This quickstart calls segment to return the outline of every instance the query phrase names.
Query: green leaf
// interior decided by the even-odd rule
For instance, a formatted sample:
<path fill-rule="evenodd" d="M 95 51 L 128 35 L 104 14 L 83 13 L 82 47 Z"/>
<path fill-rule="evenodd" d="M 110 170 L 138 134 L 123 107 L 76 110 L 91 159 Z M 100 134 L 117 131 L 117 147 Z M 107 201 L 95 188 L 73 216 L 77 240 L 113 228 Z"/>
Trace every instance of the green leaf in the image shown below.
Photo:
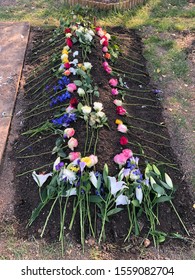
<path fill-rule="evenodd" d="M 170 177 L 166 172 L 165 175 L 165 180 L 168 186 L 172 189 L 173 189 L 173 185 L 172 181 Z"/>
<path fill-rule="evenodd" d="M 58 156 L 62 158 L 65 158 L 66 156 L 66 154 L 61 148 L 58 152 Z"/>
<path fill-rule="evenodd" d="M 81 112 L 81 108 L 83 107 L 82 103 L 79 103 L 77 107 L 78 111 Z"/>
<path fill-rule="evenodd" d="M 33 210 L 32 213 L 31 217 L 27 225 L 27 226 L 31 226 L 31 225 L 39 215 L 42 209 L 44 208 L 48 201 L 43 202 L 39 203 L 38 207 Z"/>
<path fill-rule="evenodd" d="M 120 212 L 124 209 L 122 208 L 115 208 L 107 212 L 107 216 L 110 216 Z"/>
<path fill-rule="evenodd" d="M 102 198 L 99 196 L 95 195 L 91 195 L 90 197 L 89 195 L 89 201 L 92 203 L 101 203 L 102 202 Z"/>
<path fill-rule="evenodd" d="M 152 187 L 154 191 L 160 195 L 164 195 L 165 193 L 164 188 L 163 188 L 157 184 L 153 184 Z"/>
<path fill-rule="evenodd" d="M 55 144 L 58 148 L 63 142 L 63 139 L 60 137 L 59 139 L 58 137 L 55 143 Z"/>
<path fill-rule="evenodd" d="M 171 200 L 173 198 L 169 196 L 162 196 L 158 198 L 154 201 L 157 203 L 166 202 Z"/>
<path fill-rule="evenodd" d="M 164 182 L 160 180 L 160 184 L 165 188 L 171 190 L 172 190 L 172 188 Z"/>
<path fill-rule="evenodd" d="M 106 185 L 107 185 L 108 179 L 108 165 L 106 164 L 104 165 L 103 174 L 103 178 Z"/>
<path fill-rule="evenodd" d="M 74 80 L 74 84 L 80 87 L 81 85 L 82 87 L 82 83 L 81 80 Z"/>
<path fill-rule="evenodd" d="M 139 201 L 135 199 L 133 201 L 132 199 L 132 204 L 136 207 L 140 207 Z"/>

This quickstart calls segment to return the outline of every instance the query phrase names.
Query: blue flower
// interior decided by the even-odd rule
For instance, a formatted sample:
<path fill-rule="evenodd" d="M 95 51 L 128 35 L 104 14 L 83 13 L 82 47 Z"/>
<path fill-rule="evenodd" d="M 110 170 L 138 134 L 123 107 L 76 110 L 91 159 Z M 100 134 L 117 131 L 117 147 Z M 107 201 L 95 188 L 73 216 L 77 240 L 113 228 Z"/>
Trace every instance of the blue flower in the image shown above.
<path fill-rule="evenodd" d="M 52 123 L 57 126 L 62 126 L 67 127 L 69 126 L 71 122 L 76 121 L 77 117 L 76 119 L 76 114 L 74 113 L 65 113 L 65 114 L 58 118 L 52 120 Z"/>
<path fill-rule="evenodd" d="M 70 99 L 71 95 L 67 90 L 66 92 L 61 95 L 60 95 L 55 98 L 51 98 L 50 107 L 51 105 L 51 107 L 64 102 L 68 99 Z"/>

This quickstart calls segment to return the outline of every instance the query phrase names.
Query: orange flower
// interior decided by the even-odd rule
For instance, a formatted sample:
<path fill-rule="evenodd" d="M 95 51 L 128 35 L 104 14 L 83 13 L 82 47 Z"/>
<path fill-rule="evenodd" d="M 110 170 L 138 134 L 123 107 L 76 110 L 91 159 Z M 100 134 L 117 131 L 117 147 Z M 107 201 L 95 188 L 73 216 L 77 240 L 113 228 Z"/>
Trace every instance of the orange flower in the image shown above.
<path fill-rule="evenodd" d="M 122 124 L 123 124 L 122 120 L 118 119 L 116 119 L 115 122 L 117 125 Z"/>
<path fill-rule="evenodd" d="M 71 74 L 70 70 L 66 70 L 64 73 L 65 76 L 69 76 Z"/>
<path fill-rule="evenodd" d="M 111 57 L 112 56 L 108 53 L 107 53 L 103 56 L 107 59 L 110 59 Z"/>

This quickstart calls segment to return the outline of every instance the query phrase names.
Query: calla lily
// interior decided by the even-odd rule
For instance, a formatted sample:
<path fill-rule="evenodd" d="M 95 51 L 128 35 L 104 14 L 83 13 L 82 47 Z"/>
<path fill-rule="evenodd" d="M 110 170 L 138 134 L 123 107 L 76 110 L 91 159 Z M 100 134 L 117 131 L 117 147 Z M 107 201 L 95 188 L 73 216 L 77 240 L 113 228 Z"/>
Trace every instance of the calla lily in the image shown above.
<path fill-rule="evenodd" d="M 38 174 L 34 171 L 33 170 L 32 176 L 35 181 L 39 187 L 43 187 L 41 186 L 47 181 L 48 177 L 52 176 L 52 173 L 51 172 L 46 174 Z"/>
<path fill-rule="evenodd" d="M 53 171 L 56 171 L 56 167 L 61 161 L 60 157 L 58 157 L 55 161 L 53 165 Z"/>
<path fill-rule="evenodd" d="M 143 199 L 143 194 L 141 185 L 138 185 L 136 188 L 135 192 L 136 198 L 139 202 L 141 205 L 141 203 Z"/>
<path fill-rule="evenodd" d="M 112 177 L 108 176 L 108 178 L 110 182 L 111 190 L 111 194 L 113 194 L 115 196 L 117 192 L 118 192 L 124 189 L 125 187 L 126 189 L 126 185 L 124 181 L 119 181 L 117 182 L 115 177 Z"/>
<path fill-rule="evenodd" d="M 121 195 L 118 196 L 115 201 L 116 202 L 116 206 L 121 205 L 125 205 L 130 204 L 130 201 L 126 195 L 121 194 Z"/>

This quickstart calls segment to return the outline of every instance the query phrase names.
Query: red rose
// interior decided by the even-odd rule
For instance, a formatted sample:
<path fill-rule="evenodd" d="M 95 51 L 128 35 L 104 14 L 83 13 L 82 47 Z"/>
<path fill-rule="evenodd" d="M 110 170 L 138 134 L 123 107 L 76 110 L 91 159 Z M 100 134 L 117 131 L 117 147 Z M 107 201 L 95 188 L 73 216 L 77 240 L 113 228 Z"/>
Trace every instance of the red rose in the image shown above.
<path fill-rule="evenodd" d="M 72 49 L 73 43 L 72 41 L 71 38 L 68 38 L 66 39 L 66 43 L 70 49 L 71 47 Z"/>
<path fill-rule="evenodd" d="M 79 102 L 78 101 L 76 98 L 71 98 L 70 101 L 70 106 L 74 107 L 75 108 L 76 108 Z"/>
<path fill-rule="evenodd" d="M 70 68 L 70 63 L 65 63 L 64 66 L 67 70 L 68 69 Z"/>
<path fill-rule="evenodd" d="M 117 106 L 116 110 L 118 115 L 125 115 L 126 114 L 126 110 L 121 106 Z"/>
<path fill-rule="evenodd" d="M 105 39 L 102 44 L 102 46 L 106 46 L 107 48 L 108 44 L 108 40 Z"/>
<path fill-rule="evenodd" d="M 65 31 L 63 32 L 67 33 L 71 33 L 71 29 L 69 28 L 65 28 Z"/>
<path fill-rule="evenodd" d="M 120 144 L 123 145 L 123 146 L 128 144 L 128 139 L 126 137 L 122 136 L 120 139 Z"/>

